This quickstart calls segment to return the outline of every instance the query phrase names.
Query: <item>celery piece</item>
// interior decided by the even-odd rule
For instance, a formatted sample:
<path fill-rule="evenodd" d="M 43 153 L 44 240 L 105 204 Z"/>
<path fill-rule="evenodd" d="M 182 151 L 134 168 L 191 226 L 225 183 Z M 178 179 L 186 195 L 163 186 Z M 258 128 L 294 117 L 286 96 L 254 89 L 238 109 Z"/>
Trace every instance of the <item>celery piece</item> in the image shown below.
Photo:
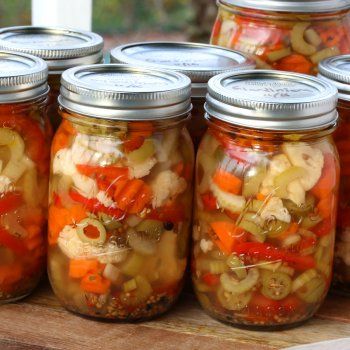
<path fill-rule="evenodd" d="M 253 289 L 253 288 L 258 282 L 260 274 L 257 268 L 251 268 L 248 272 L 247 277 L 240 281 L 239 282 L 234 278 L 227 273 L 225 273 L 221 274 L 220 279 L 221 284 L 225 291 L 237 294 L 239 294 L 247 292 Z"/>
<path fill-rule="evenodd" d="M 222 307 L 228 310 L 235 311 L 239 311 L 244 309 L 248 304 L 251 298 L 252 294 L 252 293 L 248 292 L 242 293 L 232 293 L 227 291 L 222 287 L 220 287 L 217 292 L 217 298 Z"/>
<path fill-rule="evenodd" d="M 288 193 L 287 188 L 290 183 L 305 176 L 307 172 L 304 168 L 296 166 L 292 166 L 283 172 L 279 175 L 275 177 L 274 181 L 274 185 L 276 193 L 276 197 L 277 196 L 281 198 L 286 198 L 288 197 Z"/>
<path fill-rule="evenodd" d="M 244 178 L 243 189 L 242 193 L 244 197 L 251 197 L 256 195 L 259 191 L 260 186 L 264 179 L 266 175 L 266 166 L 262 165 L 257 166 L 257 167 L 249 169 Z"/>
<path fill-rule="evenodd" d="M 305 229 L 309 229 L 315 226 L 323 220 L 319 215 L 312 214 L 303 218 L 302 222 L 301 223 L 301 227 Z"/>
<path fill-rule="evenodd" d="M 288 46 L 288 48 L 283 48 L 279 50 L 273 51 L 267 55 L 269 61 L 271 62 L 275 62 L 285 57 L 290 55 L 291 54 L 291 50 Z"/>
<path fill-rule="evenodd" d="M 305 199 L 305 203 L 301 205 L 298 205 L 292 201 L 288 199 L 284 199 L 283 202 L 284 207 L 286 208 L 291 215 L 300 216 L 305 216 L 310 212 L 314 210 L 315 204 L 315 199 L 313 195 L 308 194 Z"/>
<path fill-rule="evenodd" d="M 302 55 L 309 56 L 315 54 L 316 50 L 317 50 L 315 46 L 310 44 L 305 41 L 304 36 L 305 32 L 309 26 L 310 24 L 311 23 L 304 22 L 300 22 L 295 24 L 292 30 L 291 37 L 291 44 L 294 51 L 301 54 Z"/>
<path fill-rule="evenodd" d="M 247 206 L 248 210 L 255 213 L 259 213 L 263 208 L 266 202 L 259 200 L 254 199 L 250 201 Z"/>
<path fill-rule="evenodd" d="M 295 292 L 313 279 L 318 275 L 317 271 L 314 269 L 310 269 L 308 270 L 307 270 L 296 278 L 293 282 L 292 285 L 292 292 Z"/>
<path fill-rule="evenodd" d="M 290 224 L 276 219 L 272 220 L 267 220 L 264 225 L 264 229 L 268 232 L 265 233 L 267 234 L 268 238 L 275 238 L 288 229 L 289 225 Z"/>
<path fill-rule="evenodd" d="M 128 158 L 130 162 L 139 164 L 145 162 L 145 161 L 153 156 L 155 152 L 155 148 L 154 143 L 152 139 L 146 139 L 140 148 L 137 149 L 133 151 L 128 154 Z"/>
<path fill-rule="evenodd" d="M 129 292 L 135 290 L 137 288 L 137 284 L 135 279 L 133 277 L 133 279 L 126 281 L 128 282 L 123 283 L 123 288 L 124 292 Z"/>
<path fill-rule="evenodd" d="M 162 222 L 157 220 L 146 219 L 146 220 L 141 221 L 135 228 L 136 231 L 142 233 L 148 237 L 153 238 L 151 239 L 159 240 L 159 239 L 161 235 L 164 231 L 164 226 Z"/>
<path fill-rule="evenodd" d="M 326 291 L 326 284 L 325 279 L 320 275 L 318 275 L 313 278 L 304 284 L 303 288 L 298 289 L 296 293 L 301 299 L 308 303 L 319 303 L 325 295 Z"/>
<path fill-rule="evenodd" d="M 264 242 L 266 237 L 261 227 L 259 226 L 255 223 L 246 219 L 244 215 L 238 226 L 246 231 L 247 231 L 253 235 L 258 242 Z"/>
<path fill-rule="evenodd" d="M 136 276 L 141 268 L 144 262 L 144 260 L 143 256 L 136 253 L 133 253 L 126 261 L 122 266 L 121 269 L 122 273 L 129 276 Z"/>
<path fill-rule="evenodd" d="M 152 294 L 153 290 L 149 282 L 145 277 L 141 275 L 137 275 L 135 278 L 137 286 L 137 292 L 139 300 L 145 300 Z"/>
<path fill-rule="evenodd" d="M 151 255 L 155 254 L 157 247 L 157 242 L 149 237 L 145 235 L 140 232 L 137 232 L 132 229 L 129 229 L 127 233 L 127 240 L 129 245 L 134 251 L 143 255 Z"/>
<path fill-rule="evenodd" d="M 243 262 L 238 256 L 234 255 L 231 255 L 227 258 L 226 263 L 232 272 L 236 275 L 239 280 L 246 278 L 247 274 L 246 268 Z"/>
<path fill-rule="evenodd" d="M 210 273 L 215 274 L 220 274 L 227 271 L 228 270 L 228 266 L 227 265 L 224 261 L 220 260 L 210 260 L 209 265 L 209 269 Z"/>

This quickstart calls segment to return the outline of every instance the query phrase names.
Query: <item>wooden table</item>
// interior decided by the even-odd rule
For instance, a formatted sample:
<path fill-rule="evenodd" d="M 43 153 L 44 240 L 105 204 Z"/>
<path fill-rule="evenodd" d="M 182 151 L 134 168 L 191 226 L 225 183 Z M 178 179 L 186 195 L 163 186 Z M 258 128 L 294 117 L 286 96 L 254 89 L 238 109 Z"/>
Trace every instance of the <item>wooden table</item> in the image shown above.
<path fill-rule="evenodd" d="M 323 308 L 319 311 L 316 317 L 301 327 L 281 332 L 260 332 L 237 329 L 218 322 L 207 316 L 201 309 L 191 294 L 184 294 L 179 302 L 172 311 L 153 321 L 143 323 L 129 324 L 97 321 L 80 317 L 64 310 L 53 295 L 47 283 L 44 283 L 33 295 L 18 303 L 4 305 L 0 307 L 0 350 L 9 350 L 79 349 L 148 350 L 226 350 L 230 349 L 241 350 L 252 350 L 279 349 L 290 346 L 350 336 L 350 298 L 333 295 L 329 297 Z"/>

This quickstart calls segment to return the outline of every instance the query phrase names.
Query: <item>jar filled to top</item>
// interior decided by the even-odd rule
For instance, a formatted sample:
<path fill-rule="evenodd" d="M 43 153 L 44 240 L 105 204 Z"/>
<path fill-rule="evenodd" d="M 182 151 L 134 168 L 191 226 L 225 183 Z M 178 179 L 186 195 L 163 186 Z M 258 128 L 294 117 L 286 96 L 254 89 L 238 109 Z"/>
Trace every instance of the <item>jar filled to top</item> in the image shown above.
<path fill-rule="evenodd" d="M 37 56 L 45 60 L 49 68 L 49 76 L 48 80 L 50 85 L 49 114 L 50 119 L 55 128 L 57 128 L 59 121 L 57 98 L 59 94 L 60 82 L 60 77 L 63 71 L 69 68 L 80 65 L 101 63 L 103 60 L 103 38 L 99 35 L 91 32 L 55 27 L 18 26 L 5 28 L 0 29 L 0 49 L 26 53 Z"/>
<path fill-rule="evenodd" d="M 4 51 L 0 51 L 0 222 L 0 303 L 13 301 L 27 296 L 36 286 L 46 267 L 45 255 L 46 249 L 46 220 L 49 160 L 50 126 L 46 123 L 45 112 L 45 107 L 47 100 L 48 86 L 47 82 L 48 70 L 46 63 L 39 58 L 29 55 Z"/>
<path fill-rule="evenodd" d="M 331 135 L 335 128 L 338 116 L 336 111 L 337 91 L 333 86 L 314 77 L 286 72 L 262 71 L 241 72 L 218 75 L 209 81 L 206 108 L 208 123 L 208 130 L 200 145 L 197 157 L 195 212 L 193 232 L 193 279 L 196 293 L 204 309 L 215 318 L 239 325 L 273 328 L 292 326 L 312 316 L 324 300 L 329 287 L 331 277 L 339 174 L 338 156 Z"/>
<path fill-rule="evenodd" d="M 226 49 L 210 45 L 194 43 L 168 42 L 145 42 L 124 45 L 114 48 L 111 52 L 111 61 L 114 62 L 139 66 L 144 67 L 161 68 L 183 73 L 191 79 L 192 85 L 192 100 L 193 108 L 191 121 L 189 124 L 189 130 L 196 148 L 206 129 L 206 125 L 204 117 L 204 108 L 205 98 L 207 91 L 207 84 L 210 78 L 218 74 L 231 71 L 255 68 L 255 64 L 245 55 L 239 52 Z"/>
<path fill-rule="evenodd" d="M 82 314 L 104 318 L 124 320 L 146 319 L 163 313 L 174 303 L 181 289 L 186 265 L 191 218 L 193 165 L 194 161 L 193 147 L 185 125 L 190 116 L 191 106 L 191 86 L 189 78 L 179 73 L 112 64 L 77 67 L 63 72 L 61 94 L 59 98 L 63 120 L 55 136 L 52 147 L 52 164 L 49 218 L 49 274 L 51 283 L 57 296 L 68 309 Z"/>
<path fill-rule="evenodd" d="M 336 55 L 350 53 L 350 39 L 348 35 L 349 30 L 350 0 L 318 0 L 294 1 L 286 0 L 282 1 L 272 0 L 268 1 L 250 0 L 218 0 L 219 10 L 217 19 L 212 30 L 211 43 L 241 51 L 251 55 L 256 61 L 258 68 L 267 69 L 272 69 L 316 75 L 318 71 L 318 65 L 321 60 Z"/>
<path fill-rule="evenodd" d="M 323 79 L 335 85 L 339 92 L 338 110 L 340 118 L 340 125 L 334 136 L 337 147 L 339 152 L 341 168 L 340 189 L 338 211 L 336 242 L 335 250 L 334 273 L 334 288 L 337 291 L 350 293 L 350 197 L 349 193 L 350 187 L 350 162 L 349 158 L 350 142 L 349 143 L 350 135 L 350 55 L 343 55 L 330 58 L 321 62 L 319 69 L 320 71 L 319 76 Z"/>

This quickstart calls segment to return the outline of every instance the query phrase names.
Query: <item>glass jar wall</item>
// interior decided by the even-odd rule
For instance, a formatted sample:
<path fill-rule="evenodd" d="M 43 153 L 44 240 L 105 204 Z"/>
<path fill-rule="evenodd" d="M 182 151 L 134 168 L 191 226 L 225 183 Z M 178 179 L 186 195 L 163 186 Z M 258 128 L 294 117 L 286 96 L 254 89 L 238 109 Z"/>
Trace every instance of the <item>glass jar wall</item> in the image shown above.
<path fill-rule="evenodd" d="M 311 1 L 272 1 L 266 2 L 254 0 L 242 0 L 236 1 L 220 0 L 218 16 L 212 31 L 211 43 L 217 45 L 242 51 L 255 57 L 258 68 L 273 69 L 316 75 L 319 62 L 325 58 L 350 52 L 349 17 L 350 6 L 347 2 L 335 0 Z"/>
<path fill-rule="evenodd" d="M 51 133 L 50 126 L 46 119 L 45 111 L 47 100 L 47 65 L 40 59 L 29 55 L 0 51 L 0 65 L 5 68 L 0 74 L 0 247 L 0 303 L 18 300 L 28 295 L 36 286 L 45 270 L 47 201 L 49 169 L 49 149 Z"/>
<path fill-rule="evenodd" d="M 292 326 L 311 317 L 322 303 L 327 293 L 331 281 L 339 174 L 338 156 L 331 134 L 336 124 L 336 90 L 330 85 L 310 77 L 270 71 L 252 71 L 228 75 L 220 75 L 209 81 L 209 93 L 206 106 L 209 128 L 200 145 L 197 157 L 192 273 L 196 294 L 204 309 L 212 316 L 235 325 L 274 329 Z"/>
<path fill-rule="evenodd" d="M 350 293 L 350 238 L 349 234 L 350 230 L 350 196 L 349 192 L 350 188 L 349 153 L 350 121 L 350 76 L 349 72 L 350 64 L 350 55 L 343 55 L 330 58 L 321 62 L 320 67 L 320 77 L 335 85 L 338 89 L 339 93 L 338 111 L 340 116 L 339 123 L 339 127 L 334 135 L 340 158 L 340 187 L 336 238 L 333 285 L 335 291 Z"/>
<path fill-rule="evenodd" d="M 100 35 L 90 32 L 54 27 L 44 27 L 23 26 L 19 27 L 10 27 L 0 29 L 0 49 L 27 53 L 37 56 L 45 60 L 49 68 L 49 78 L 48 80 L 50 88 L 48 106 L 48 114 L 51 122 L 55 130 L 56 130 L 61 120 L 58 111 L 58 105 L 57 98 L 59 94 L 61 74 L 65 70 L 69 68 L 85 64 L 94 64 L 103 62 L 103 39 Z"/>
<path fill-rule="evenodd" d="M 191 217 L 192 193 L 193 147 L 185 125 L 189 117 L 190 105 L 190 80 L 182 74 L 129 68 L 117 65 L 97 65 L 68 70 L 63 75 L 63 87 L 60 99 L 63 121 L 53 140 L 49 216 L 49 277 L 55 293 L 64 306 L 74 312 L 96 317 L 121 320 L 135 320 L 151 318 L 168 310 L 175 301 L 181 289 L 187 261 L 188 245 Z M 84 98 L 78 91 L 83 83 L 82 94 L 89 93 L 89 108 L 84 103 Z M 72 102 L 69 89 L 72 85 L 79 93 Z M 84 77 L 86 72 L 90 73 L 87 85 Z M 140 85 L 134 84 L 135 77 Z"/>
<path fill-rule="evenodd" d="M 205 98 L 207 91 L 207 83 L 210 78 L 220 73 L 231 71 L 255 68 L 255 64 L 245 55 L 239 52 L 225 49 L 210 45 L 191 43 L 167 42 L 144 42 L 146 43 L 128 44 L 114 48 L 111 52 L 111 62 L 123 63 L 136 66 L 168 69 L 174 71 L 180 72 L 186 75 L 191 79 L 192 85 L 192 105 L 193 103 L 192 117 L 188 125 L 188 128 L 196 149 L 206 129 L 206 123 L 204 117 L 204 108 Z"/>

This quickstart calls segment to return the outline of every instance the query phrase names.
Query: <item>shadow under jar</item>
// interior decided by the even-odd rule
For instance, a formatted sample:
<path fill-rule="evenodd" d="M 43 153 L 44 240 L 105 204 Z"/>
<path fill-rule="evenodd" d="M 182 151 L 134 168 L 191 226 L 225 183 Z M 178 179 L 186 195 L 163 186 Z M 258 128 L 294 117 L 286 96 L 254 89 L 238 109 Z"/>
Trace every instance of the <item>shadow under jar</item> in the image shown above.
<path fill-rule="evenodd" d="M 71 69 L 63 73 L 61 93 L 59 99 L 63 121 L 53 140 L 49 216 L 49 245 L 48 268 L 51 284 L 58 298 L 67 309 L 85 315 L 109 319 L 132 321 L 151 318 L 168 310 L 176 300 L 181 289 L 187 261 L 191 216 L 194 151 L 186 126 L 191 111 L 190 90 L 190 80 L 184 75 L 165 71 L 134 68 L 123 65 L 97 65 Z"/>
<path fill-rule="evenodd" d="M 350 27 L 350 2 L 341 0 L 329 0 L 283 1 L 273 0 L 269 1 L 251 0 L 218 0 L 219 10 L 217 18 L 212 31 L 211 43 L 241 51 L 251 55 L 256 61 L 258 69 L 273 69 L 315 75 L 317 74 L 319 62 L 325 58 L 341 54 L 350 53 L 350 37 L 349 33 Z"/>
<path fill-rule="evenodd" d="M 338 155 L 331 135 L 335 128 L 338 115 L 336 111 L 337 93 L 333 86 L 314 77 L 285 72 L 267 71 L 248 71 L 240 73 L 220 75 L 209 80 L 206 109 L 209 128 L 201 143 L 197 154 L 192 274 L 196 294 L 204 309 L 215 318 L 239 326 L 246 326 L 271 330 L 293 326 L 311 317 L 323 302 L 331 280 L 339 174 Z"/>
<path fill-rule="evenodd" d="M 340 156 L 340 187 L 336 238 L 333 282 L 335 291 L 345 292 L 350 293 L 350 193 L 350 163 L 349 156 L 350 144 L 349 140 L 350 136 L 350 76 L 349 72 L 350 66 L 350 55 L 338 56 L 324 60 L 320 65 L 320 77 L 335 85 L 338 89 L 339 93 L 338 111 L 340 119 L 339 126 L 334 135 L 335 140 Z"/>
<path fill-rule="evenodd" d="M 10 27 L 0 29 L 0 49 L 26 53 L 40 57 L 46 62 L 49 68 L 48 82 L 50 87 L 47 113 L 54 129 L 57 129 L 61 121 L 58 111 L 58 104 L 57 100 L 60 88 L 60 81 L 62 72 L 69 68 L 86 64 L 94 64 L 103 62 L 103 39 L 100 35 L 90 32 L 65 28 L 49 27 L 22 26 Z"/>
<path fill-rule="evenodd" d="M 28 295 L 36 286 L 45 270 L 47 198 L 49 171 L 49 148 L 51 136 L 51 129 L 48 122 L 45 118 L 48 88 L 47 81 L 48 70 L 45 62 L 39 58 L 25 54 L 0 51 L 0 210 L 0 303 L 15 301 Z"/>
<path fill-rule="evenodd" d="M 193 103 L 192 117 L 188 125 L 189 132 L 192 138 L 196 150 L 200 141 L 205 132 L 207 127 L 204 117 L 204 106 L 207 89 L 207 84 L 209 79 L 218 74 L 233 71 L 247 69 L 255 69 L 255 64 L 247 56 L 239 52 L 222 48 L 216 46 L 194 43 L 164 42 L 146 42 L 142 43 L 128 44 L 114 48 L 111 52 L 111 62 L 122 63 L 144 67 L 166 69 L 179 72 L 184 74 L 190 78 L 192 83 L 192 105 Z"/>

